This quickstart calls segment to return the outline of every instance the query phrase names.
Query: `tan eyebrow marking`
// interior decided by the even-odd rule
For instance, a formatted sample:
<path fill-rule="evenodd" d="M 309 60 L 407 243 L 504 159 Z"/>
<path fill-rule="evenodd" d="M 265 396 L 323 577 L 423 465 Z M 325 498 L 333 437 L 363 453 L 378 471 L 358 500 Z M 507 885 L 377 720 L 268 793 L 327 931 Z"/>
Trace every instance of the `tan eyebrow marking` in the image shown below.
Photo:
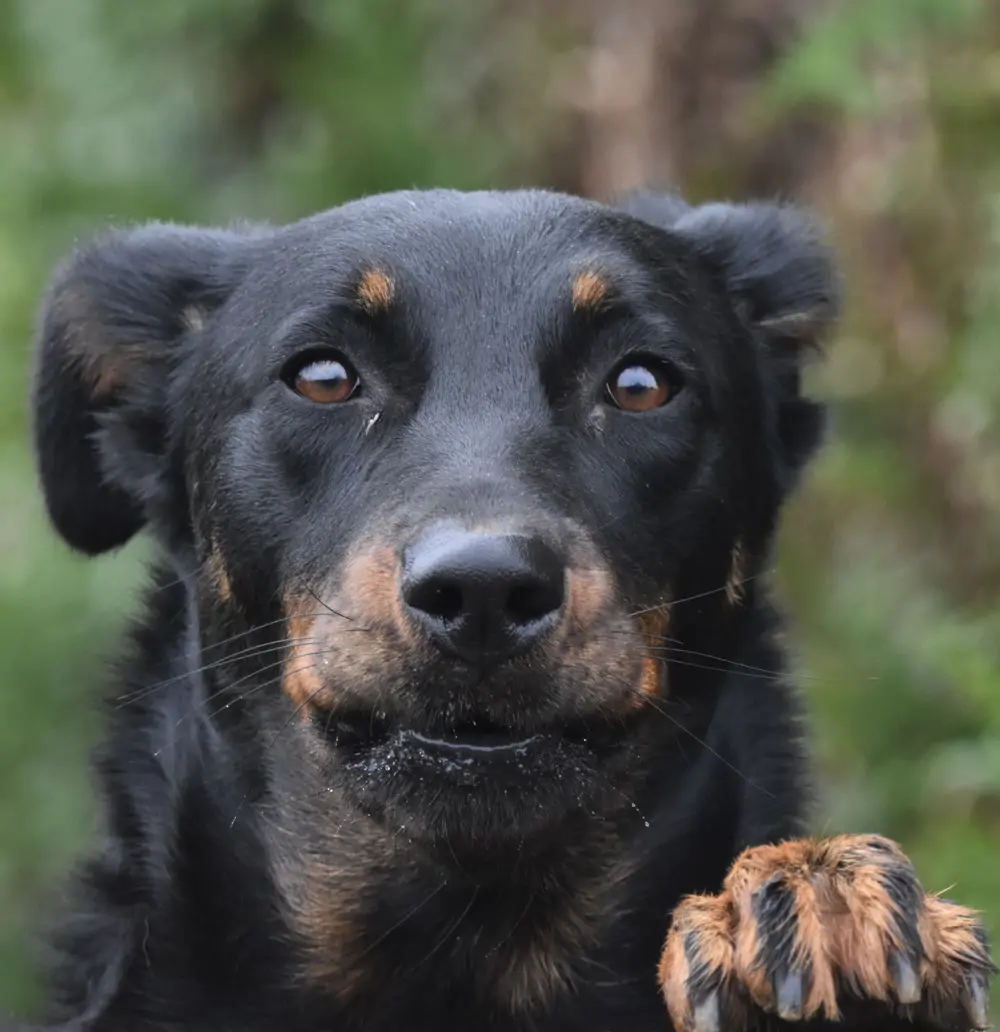
<path fill-rule="evenodd" d="M 587 270 L 577 274 L 574 278 L 572 285 L 572 302 L 574 310 L 598 308 L 607 297 L 610 291 L 609 284 L 601 274 L 593 270 Z"/>
<path fill-rule="evenodd" d="M 395 284 L 393 280 L 384 270 L 377 268 L 370 268 L 365 270 L 360 279 L 356 291 L 357 301 L 369 312 L 373 314 L 387 309 L 392 302 L 395 291 Z"/>

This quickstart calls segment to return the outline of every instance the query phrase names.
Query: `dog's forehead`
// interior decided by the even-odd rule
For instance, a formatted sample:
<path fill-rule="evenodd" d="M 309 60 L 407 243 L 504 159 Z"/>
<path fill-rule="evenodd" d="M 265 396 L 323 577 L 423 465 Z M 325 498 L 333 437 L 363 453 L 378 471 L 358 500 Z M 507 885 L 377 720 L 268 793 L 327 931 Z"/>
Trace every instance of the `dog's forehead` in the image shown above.
<path fill-rule="evenodd" d="M 523 308 L 531 302 L 569 300 L 575 305 L 597 304 L 616 280 L 629 277 L 629 218 L 596 203 L 553 193 L 530 191 L 469 193 L 429 191 L 380 195 L 343 206 L 290 227 L 282 237 L 282 252 L 292 260 L 286 266 L 286 276 L 308 290 L 330 287 L 377 308 L 417 301 L 429 307 L 444 303 L 454 315 L 466 305 L 479 310 L 497 303 Z"/>

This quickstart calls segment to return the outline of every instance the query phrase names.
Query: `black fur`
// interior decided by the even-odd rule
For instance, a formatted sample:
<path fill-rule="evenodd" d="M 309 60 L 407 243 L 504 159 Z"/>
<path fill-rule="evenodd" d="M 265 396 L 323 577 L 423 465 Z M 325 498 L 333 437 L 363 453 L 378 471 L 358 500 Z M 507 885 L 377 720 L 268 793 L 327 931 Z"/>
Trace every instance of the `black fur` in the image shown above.
<path fill-rule="evenodd" d="M 42 312 L 35 405 L 39 470 L 53 523 L 71 545 L 92 555 L 120 545 L 148 524 L 163 555 L 115 687 L 109 734 L 97 762 L 107 806 L 107 841 L 76 882 L 78 905 L 58 936 L 46 1028 L 93 1032 L 303 1032 L 479 1029 L 554 1032 L 669 1030 L 654 971 L 673 907 L 684 893 L 715 891 L 740 848 L 801 833 L 807 791 L 799 709 L 775 635 L 780 625 L 763 583 L 781 504 L 821 436 L 821 407 L 800 394 L 802 361 L 837 313 L 836 273 L 810 222 L 795 210 L 764 205 L 690 208 L 678 200 L 638 196 L 617 209 L 545 192 L 466 194 L 439 191 L 375 196 L 284 228 L 216 232 L 157 225 L 110 234 L 73 255 L 58 271 Z M 467 522 L 514 521 L 611 571 L 607 656 L 630 631 L 629 615 L 669 602 L 670 630 L 651 646 L 667 668 L 665 693 L 629 710 L 628 664 L 572 667 L 578 644 L 509 664 L 482 680 L 419 645 L 398 647 L 377 679 L 366 674 L 384 627 L 356 626 L 357 657 L 327 648 L 338 692 L 353 692 L 349 745 L 331 741 L 339 697 L 307 719 L 280 686 L 290 590 L 307 591 L 338 635 L 331 600 L 366 541 L 399 546 L 443 516 Z M 475 722 L 553 738 L 549 750 L 504 769 L 453 769 L 411 743 L 405 728 L 436 735 Z M 342 405 L 313 405 L 288 388 L 288 361 L 314 347 L 334 348 L 358 368 L 362 390 Z M 603 382 L 631 355 L 664 367 L 674 393 L 668 404 L 639 416 L 609 406 Z M 390 277 L 392 298 L 376 312 L 357 306 L 358 278 L 374 267 Z M 608 285 L 608 297 L 573 311 L 572 277 L 590 268 Z M 344 956 L 318 956 L 309 928 Z"/>

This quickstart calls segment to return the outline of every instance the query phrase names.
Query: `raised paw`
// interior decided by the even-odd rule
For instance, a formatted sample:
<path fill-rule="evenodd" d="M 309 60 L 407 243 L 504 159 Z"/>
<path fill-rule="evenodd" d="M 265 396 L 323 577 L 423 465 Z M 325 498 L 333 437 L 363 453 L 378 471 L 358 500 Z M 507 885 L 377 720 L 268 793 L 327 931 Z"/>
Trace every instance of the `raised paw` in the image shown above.
<path fill-rule="evenodd" d="M 877 836 L 845 836 L 822 841 L 802 840 L 748 849 L 734 862 L 720 895 L 688 897 L 676 908 L 659 967 L 660 983 L 677 1032 L 736 1032 L 755 1027 L 764 1014 L 792 1022 L 814 1018 L 840 1022 L 855 1005 L 957 1032 L 988 1027 L 988 979 L 997 970 L 990 959 L 985 931 L 972 911 L 937 897 L 924 894 L 911 863 L 895 843 Z"/>

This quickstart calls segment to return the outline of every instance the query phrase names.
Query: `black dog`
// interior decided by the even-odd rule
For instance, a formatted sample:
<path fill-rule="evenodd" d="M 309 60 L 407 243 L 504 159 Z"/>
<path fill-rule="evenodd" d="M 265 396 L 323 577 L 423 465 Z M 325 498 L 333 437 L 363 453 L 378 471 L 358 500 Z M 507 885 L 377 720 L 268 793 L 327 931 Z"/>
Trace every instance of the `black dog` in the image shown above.
<path fill-rule="evenodd" d="M 358 1032 L 738 1030 L 773 1022 L 775 1028 L 983 1027 L 990 961 L 982 930 L 971 912 L 923 893 L 905 856 L 877 836 L 799 842 L 806 772 L 796 696 L 783 679 L 778 620 L 760 583 L 781 504 L 821 436 L 821 408 L 800 393 L 801 361 L 836 314 L 835 270 L 807 220 L 793 210 L 768 206 L 689 208 L 679 201 L 641 196 L 616 209 L 550 193 L 409 192 L 362 200 L 285 228 L 218 232 L 159 225 L 112 234 L 75 253 L 57 274 L 43 311 L 35 400 L 39 466 L 52 521 L 71 545 L 93 555 L 121 545 L 147 523 L 163 549 L 160 570 L 116 688 L 110 736 L 99 760 L 108 811 L 107 845 L 79 880 L 79 908 L 58 936 L 50 1026 L 77 1032 Z"/>

